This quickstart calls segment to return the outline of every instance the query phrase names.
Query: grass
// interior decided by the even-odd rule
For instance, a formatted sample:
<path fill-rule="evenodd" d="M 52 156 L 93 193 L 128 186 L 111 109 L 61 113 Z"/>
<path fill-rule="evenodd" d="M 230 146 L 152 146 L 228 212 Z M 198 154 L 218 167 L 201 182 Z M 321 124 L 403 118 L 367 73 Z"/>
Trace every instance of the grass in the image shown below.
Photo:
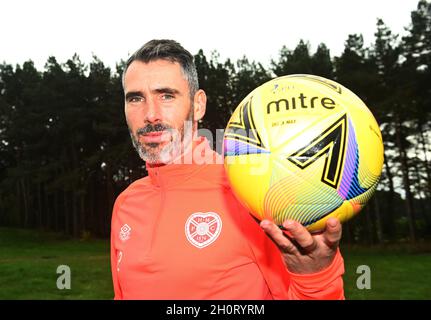
<path fill-rule="evenodd" d="M 0 228 L 0 299 L 112 299 L 113 294 L 111 279 L 108 240 L 75 240 L 56 234 L 27 230 L 7 228 Z M 347 299 L 431 299 L 431 251 L 423 248 L 412 250 L 408 246 L 378 247 L 371 248 L 350 246 L 342 246 L 346 272 L 344 278 L 345 294 Z M 56 272 L 58 265 L 68 265 L 71 270 L 71 290 L 59 290 L 56 286 L 57 279 L 60 275 Z M 371 271 L 371 289 L 358 289 L 356 285 L 357 279 L 361 274 L 356 274 L 357 268 L 362 265 L 367 265 Z"/>
<path fill-rule="evenodd" d="M 31 230 L 0 228 L 0 299 L 112 299 L 113 293 L 111 278 L 108 240 L 88 240 L 84 241 L 74 240 L 51 233 L 43 233 Z M 58 290 L 56 283 L 59 276 L 56 272 L 59 265 L 66 265 L 70 267 L 71 273 L 71 290 Z"/>
<path fill-rule="evenodd" d="M 346 270 L 344 278 L 345 295 L 347 299 L 359 299 L 363 300 L 380 299 L 408 300 L 415 299 L 421 300 L 425 299 L 427 300 L 431 299 L 431 253 L 429 249 L 424 247 L 412 249 L 407 245 L 402 246 L 382 247 L 374 247 L 370 248 L 349 246 L 342 247 L 342 252 L 344 257 Z M 367 265 L 371 271 L 371 289 L 358 289 L 356 282 L 361 273 L 357 273 L 357 268 L 362 265 Z"/>

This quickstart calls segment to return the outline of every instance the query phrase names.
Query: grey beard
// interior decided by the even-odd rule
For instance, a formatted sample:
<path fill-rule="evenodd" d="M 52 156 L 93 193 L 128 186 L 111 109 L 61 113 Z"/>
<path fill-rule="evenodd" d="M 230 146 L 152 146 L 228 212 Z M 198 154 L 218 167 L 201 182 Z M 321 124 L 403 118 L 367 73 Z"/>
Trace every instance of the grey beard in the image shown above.
<path fill-rule="evenodd" d="M 129 128 L 129 132 L 131 137 L 132 143 L 140 158 L 146 162 L 154 164 L 157 163 L 170 163 L 183 152 L 182 148 L 185 148 L 192 139 L 193 117 L 193 108 L 184 122 L 183 126 L 178 129 L 170 128 L 166 128 L 166 131 L 169 131 L 171 135 L 170 141 L 164 146 L 160 148 L 160 143 L 154 143 L 142 144 L 137 138 L 138 135 L 133 134 Z M 142 131 L 140 128 L 136 131 Z"/>

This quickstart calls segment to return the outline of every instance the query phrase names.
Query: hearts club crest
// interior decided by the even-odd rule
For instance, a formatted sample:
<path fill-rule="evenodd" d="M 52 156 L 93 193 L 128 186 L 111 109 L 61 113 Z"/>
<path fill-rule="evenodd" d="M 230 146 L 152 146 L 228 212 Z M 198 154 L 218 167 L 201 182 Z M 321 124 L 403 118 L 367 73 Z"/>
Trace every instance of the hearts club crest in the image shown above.
<path fill-rule="evenodd" d="M 185 231 L 186 237 L 191 244 L 200 249 L 205 247 L 213 243 L 217 239 L 220 234 L 222 227 L 222 221 L 220 217 L 217 213 L 211 212 L 202 213 L 201 211 L 197 213 L 193 213 L 187 220 L 185 224 Z"/>

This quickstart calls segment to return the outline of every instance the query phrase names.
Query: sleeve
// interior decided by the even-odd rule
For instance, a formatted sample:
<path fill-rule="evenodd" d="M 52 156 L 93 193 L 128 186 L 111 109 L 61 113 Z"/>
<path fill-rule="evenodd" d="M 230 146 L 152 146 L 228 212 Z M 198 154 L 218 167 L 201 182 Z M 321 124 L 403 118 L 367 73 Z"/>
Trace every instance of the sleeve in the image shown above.
<path fill-rule="evenodd" d="M 290 283 L 288 291 L 288 299 L 296 300 L 301 299 L 335 300 L 345 300 L 342 275 L 344 274 L 344 262 L 339 249 L 338 249 L 332 263 L 326 268 L 318 273 L 308 274 L 295 274 L 287 271 L 290 277 Z"/>
<path fill-rule="evenodd" d="M 123 299 L 121 288 L 119 283 L 117 266 L 118 264 L 118 259 L 121 258 L 118 253 L 115 242 L 115 236 L 118 232 L 119 229 L 117 225 L 117 216 L 118 198 L 114 205 L 111 222 L 111 238 L 110 242 L 111 268 L 113 284 L 114 294 L 114 300 L 119 300 Z"/>
<path fill-rule="evenodd" d="M 289 272 L 284 262 L 281 254 L 278 248 L 259 226 L 249 213 L 244 210 L 241 215 L 244 234 L 248 242 L 255 260 L 260 270 L 264 277 L 273 298 L 274 299 L 316 299 L 320 300 L 331 299 L 344 299 L 343 281 L 342 276 L 344 273 L 344 262 L 339 249 L 338 249 L 333 261 L 327 268 L 317 273 L 303 275 Z"/>

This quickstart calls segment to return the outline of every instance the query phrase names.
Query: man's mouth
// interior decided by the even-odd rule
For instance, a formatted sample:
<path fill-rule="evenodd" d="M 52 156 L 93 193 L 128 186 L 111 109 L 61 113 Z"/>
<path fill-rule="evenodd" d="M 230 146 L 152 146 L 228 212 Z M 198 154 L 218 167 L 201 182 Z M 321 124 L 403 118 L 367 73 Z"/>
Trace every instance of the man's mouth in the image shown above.
<path fill-rule="evenodd" d="M 141 135 L 143 142 L 147 144 L 152 143 L 159 143 L 168 141 L 168 131 L 164 130 L 162 131 L 154 131 L 146 133 Z"/>

